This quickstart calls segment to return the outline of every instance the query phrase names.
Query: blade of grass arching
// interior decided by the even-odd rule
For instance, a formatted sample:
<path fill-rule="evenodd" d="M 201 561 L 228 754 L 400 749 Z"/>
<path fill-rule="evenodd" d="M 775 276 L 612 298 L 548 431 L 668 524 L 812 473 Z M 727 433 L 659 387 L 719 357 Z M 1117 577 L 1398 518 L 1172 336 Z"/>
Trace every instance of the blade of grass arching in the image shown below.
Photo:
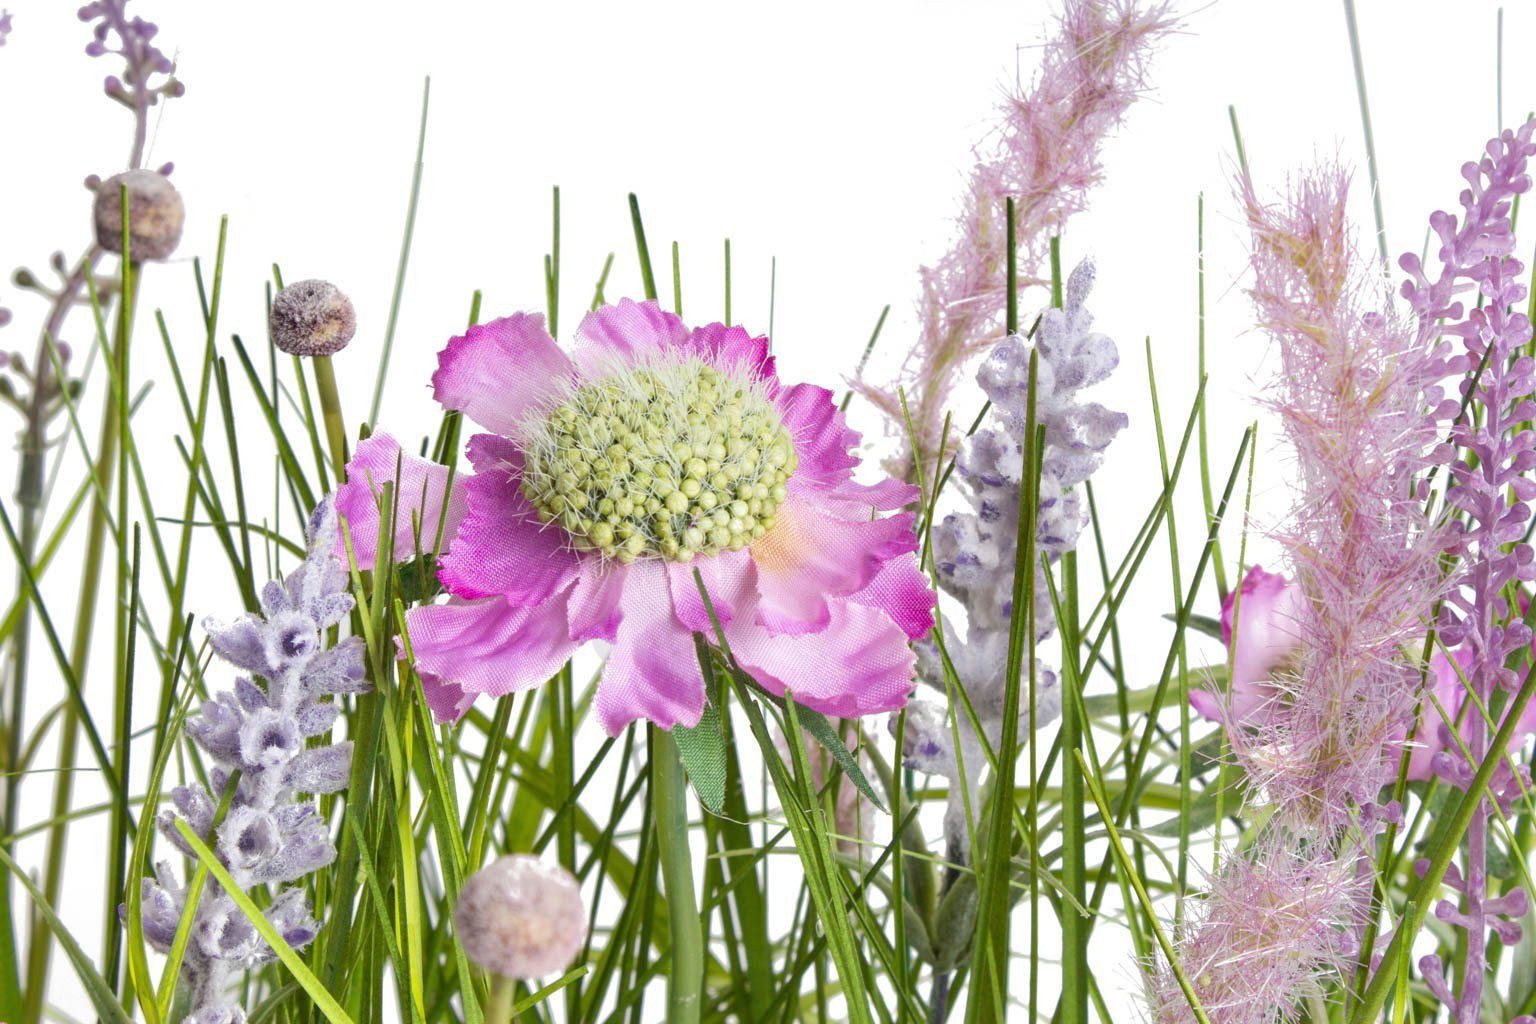
<path fill-rule="evenodd" d="M 641 274 L 644 297 L 649 300 L 656 300 L 658 294 L 637 195 L 631 192 L 628 197 L 628 202 Z M 600 297 L 602 289 L 602 280 L 597 288 Z M 607 269 L 605 265 L 604 280 L 606 280 Z"/>
<path fill-rule="evenodd" d="M 501 758 L 514 701 L 513 694 L 498 699 L 495 714 L 487 737 L 485 754 L 478 766 L 461 830 L 468 837 L 466 865 L 470 871 L 477 870 L 483 862 L 486 833 L 491 811 L 490 801 L 493 783 L 507 770 L 501 767 Z"/>
<path fill-rule="evenodd" d="M 150 973 L 141 913 L 142 901 L 142 886 L 139 880 L 143 877 L 157 830 L 154 826 L 164 774 L 194 695 L 189 687 L 158 736 L 154 762 L 147 785 L 138 832 L 134 842 L 128 878 L 132 881 L 125 893 L 129 984 L 148 1024 L 159 1024 L 164 1018 L 155 995 L 155 985 Z M 186 655 L 185 632 L 176 661 L 180 662 Z"/>
<path fill-rule="evenodd" d="M 201 864 L 205 866 L 270 947 L 319 1010 L 331 1024 L 353 1024 L 352 1020 L 335 999 L 250 898 L 186 821 L 177 820 L 176 827 Z"/>
<path fill-rule="evenodd" d="M 1178 654 L 1179 766 L 1180 811 L 1179 818 L 1183 826 L 1179 830 L 1176 885 L 1180 895 L 1187 891 L 1189 852 L 1189 826 L 1191 819 L 1191 776 L 1192 772 L 1187 652 L 1181 643 Z M 1167 446 L 1162 423 L 1158 390 L 1149 336 L 1145 344 L 1149 392 L 1163 485 L 1167 486 L 1169 479 Z M 1172 598 L 1176 604 L 1180 599 L 1179 582 L 1182 577 L 1179 556 L 1175 509 L 1170 507 L 1165 518 L 1170 558 Z M 1175 902 L 1175 927 L 1182 926 L 1185 901 L 1181 898 Z M 1219 533 L 1213 547 L 1213 559 L 1219 567 Z M 1145 876 L 1144 860 L 1137 858 L 1137 868 L 1140 875 Z M 1203 451 L 1202 447 L 1202 487 L 1205 480 Z M 1213 525 L 1213 517 L 1207 514 L 1207 529 Z M 1134 814 L 1131 820 L 1133 827 L 1138 827 Z M 1204 408 L 1202 403 L 1202 425 Z"/>
<path fill-rule="evenodd" d="M 1210 1024 L 1210 1020 L 1180 962 L 1177 953 L 1157 919 L 1154 906 L 1123 845 L 1119 832 L 1112 823 L 1112 815 L 1106 799 L 1091 777 L 1088 782 L 1089 792 L 1098 808 L 1107 830 L 1111 852 L 1121 871 L 1130 881 L 1137 895 L 1146 917 L 1152 922 L 1154 933 L 1166 959 L 1199 1024 Z M 1079 751 L 1074 753 L 1085 776 L 1089 774 Z"/>
<path fill-rule="evenodd" d="M 185 889 L 182 913 L 162 970 L 161 980 L 156 989 L 156 1002 L 161 1018 L 168 1018 L 172 1012 L 174 996 L 198 907 L 207 884 L 208 872 L 206 865 L 199 863 Z M 224 790 L 218 794 L 218 801 L 210 828 L 210 835 L 221 824 L 231 804 L 239 782 L 240 772 L 236 769 L 227 781 Z"/>
<path fill-rule="evenodd" d="M 890 311 L 891 307 L 888 303 L 883 309 L 857 363 L 853 377 L 854 381 L 861 379 Z M 854 393 L 853 388 L 846 391 L 839 404 L 840 411 L 846 412 Z"/>
<path fill-rule="evenodd" d="M 1256 428 L 1250 425 L 1243 435 L 1214 518 L 1209 528 L 1191 580 L 1177 614 L 1174 634 L 1149 707 L 1142 733 L 1125 770 L 1125 789 L 1115 811 L 1114 823 L 1117 828 L 1123 827 L 1140 792 L 1143 768 L 1156 738 L 1157 718 L 1162 708 L 1196 597 L 1213 549 L 1215 532 L 1224 518 L 1248 449 L 1253 440 Z M 1089 900 L 1089 910 L 1097 914 L 1107 887 L 1111 858 L 1106 854 Z M 1102 633 L 1093 651 L 1095 657 L 1104 638 Z M 1179 464 L 1175 459 L 1175 473 Z"/>
<path fill-rule="evenodd" d="M 406 217 L 386 328 L 376 381 L 367 422 L 370 427 L 377 423 L 384 385 L 390 361 L 411 246 L 420 192 L 430 94 L 430 75 L 424 79 L 416 153 Z"/>
<path fill-rule="evenodd" d="M 140 579 L 141 539 L 139 523 L 133 527 L 131 559 L 128 577 L 128 606 L 117 614 L 123 615 L 124 645 L 118 659 L 117 686 L 114 703 L 115 773 L 119 780 L 131 779 L 131 730 L 134 675 L 140 606 Z M 106 891 L 108 897 L 103 925 L 104 943 L 102 962 L 104 980 L 115 990 L 118 986 L 123 933 L 116 910 L 125 888 L 129 850 L 134 838 L 126 784 L 119 788 L 109 824 Z"/>
<path fill-rule="evenodd" d="M 1358 100 L 1370 182 L 1374 217 L 1382 271 L 1385 276 L 1390 266 L 1380 190 L 1380 180 L 1365 79 L 1354 0 L 1343 0 L 1344 10 Z M 1389 282 L 1387 286 L 1390 295 L 1391 287 Z"/>
<path fill-rule="evenodd" d="M 287 436 L 280 423 L 276 406 L 265 390 L 260 377 L 240 337 L 232 336 L 232 345 L 240 362 L 272 436 L 285 475 L 297 489 L 303 507 L 297 510 L 299 520 L 304 522 L 316 502 L 315 495 Z M 221 401 L 226 401 L 224 393 L 229 391 L 224 361 L 221 357 L 216 365 L 223 382 L 221 389 Z"/>
<path fill-rule="evenodd" d="M 809 784 L 809 768 L 804 761 L 802 745 L 792 778 L 778 754 L 759 704 L 748 696 L 746 676 L 734 662 L 707 589 L 696 569 L 694 579 L 711 622 L 717 643 L 730 669 L 727 677 L 738 704 L 743 708 L 781 803 L 805 869 L 806 882 L 841 981 L 845 989 L 849 1019 L 856 1024 L 871 1024 L 862 964 L 850 926 L 831 888 L 833 865 L 825 827 L 818 828 L 815 795 Z M 791 698 L 786 694 L 786 713 L 790 716 L 783 729 L 793 749 L 803 741 Z"/>
<path fill-rule="evenodd" d="M 31 896 L 42 922 L 57 941 L 74 967 L 77 975 L 101 1021 L 111 1024 L 129 1024 L 129 1019 L 104 978 L 96 970 L 89 959 L 30 876 L 17 865 L 4 848 L 0 846 L 0 861 L 7 870 L 15 875 Z M 40 993 L 37 997 L 40 1004 L 43 997 Z"/>
<path fill-rule="evenodd" d="M 76 491 L 41 551 L 32 562 L 33 575 L 40 581 L 63 543 L 91 489 L 91 481 L 84 481 Z M 18 593 L 0 623 L 0 644 L 8 643 L 15 632 L 22 617 L 24 604 L 28 599 L 25 595 Z"/>
<path fill-rule="evenodd" d="M 1197 385 L 1206 378 L 1206 285 L 1204 239 L 1204 197 L 1201 191 L 1197 199 Z M 1207 523 L 1214 516 L 1214 508 L 1209 465 L 1206 409 L 1202 403 L 1199 412 L 1199 462 L 1203 504 Z M 1224 561 L 1218 540 L 1214 558 L 1214 573 L 1218 594 L 1223 600 L 1228 592 Z"/>
<path fill-rule="evenodd" d="M 722 694 L 721 720 L 725 735 L 726 757 L 726 781 L 723 814 L 717 819 L 725 873 L 744 950 L 746 971 L 745 984 L 736 986 L 745 1002 L 746 1020 L 760 1020 L 773 988 L 773 956 L 769 933 L 767 904 L 762 889 L 750 826 L 736 734 L 727 702 L 723 700 L 724 688 L 714 676 L 715 663 L 701 658 L 701 665 L 706 665 L 707 692 Z"/>
<path fill-rule="evenodd" d="M 215 353 L 215 344 L 222 289 L 222 275 L 226 248 L 228 220 L 227 216 L 221 218 L 210 294 L 205 306 L 205 345 L 199 379 L 198 399 L 195 414 L 184 401 L 192 436 L 192 446 L 174 577 L 169 593 L 170 609 L 168 614 L 167 645 L 173 649 L 180 647 L 187 585 L 191 563 L 191 546 L 194 527 L 193 521 L 198 495 L 198 476 L 206 462 L 205 435 Z M 157 722 L 165 721 L 174 690 L 173 663 L 167 659 L 162 682 Z M 176 366 L 169 335 L 161 319 L 161 333 L 171 365 Z M 178 371 L 178 391 L 184 393 Z M 197 275 L 201 293 L 201 272 Z"/>

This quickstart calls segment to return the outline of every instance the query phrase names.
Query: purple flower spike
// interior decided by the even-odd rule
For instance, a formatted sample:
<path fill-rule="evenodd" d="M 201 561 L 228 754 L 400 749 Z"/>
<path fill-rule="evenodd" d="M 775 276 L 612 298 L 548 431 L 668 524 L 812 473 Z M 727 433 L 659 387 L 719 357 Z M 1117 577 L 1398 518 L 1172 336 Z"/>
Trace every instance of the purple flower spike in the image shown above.
<path fill-rule="evenodd" d="M 1399 262 L 1409 276 L 1401 291 L 1418 315 L 1421 337 L 1446 336 L 1460 338 L 1471 373 L 1461 388 L 1470 410 L 1453 427 L 1450 440 L 1467 455 L 1452 462 L 1448 504 L 1462 514 L 1446 548 L 1463 566 L 1462 586 L 1447 595 L 1438 629 L 1445 644 L 1461 646 L 1466 683 L 1479 705 L 1491 708 L 1496 691 L 1516 692 L 1522 679 L 1509 663 L 1530 641 L 1530 632 L 1504 597 L 1508 586 L 1536 579 L 1536 563 L 1526 542 L 1536 484 L 1529 475 L 1536 462 L 1536 436 L 1524 425 L 1536 415 L 1534 362 L 1523 350 L 1532 337 L 1532 324 L 1521 310 L 1526 296 L 1510 220 L 1513 201 L 1532 186 L 1526 163 L 1536 151 L 1536 120 L 1489 141 L 1480 160 L 1463 165 L 1462 218 L 1438 211 L 1429 221 L 1440 242 L 1438 276 L 1431 279 L 1416 256 L 1406 255 Z M 1418 965 L 1431 992 L 1448 1007 L 1456 1024 L 1478 1024 L 1491 929 L 1506 945 L 1518 940 L 1528 900 L 1521 889 L 1496 899 L 1488 893 L 1488 845 L 1493 804 L 1485 797 L 1478 805 L 1466 837 L 1463 871 L 1448 874 L 1444 884 L 1461 895 L 1434 908 L 1437 918 L 1466 932 L 1467 950 L 1459 983 L 1453 986 L 1440 959 L 1427 955 Z M 1465 714 L 1463 731 L 1469 759 L 1451 747 L 1434 755 L 1431 766 L 1449 784 L 1465 789 L 1490 752 L 1491 733 L 1480 712 Z M 1495 799 L 1510 800 L 1522 782 L 1503 764 L 1491 787 Z"/>
<path fill-rule="evenodd" d="M 337 854 L 328 825 L 313 802 L 298 799 L 300 794 L 324 794 L 344 789 L 350 774 L 352 743 L 309 745 L 305 742 L 328 733 L 339 713 L 327 696 L 365 691 L 364 646 L 356 637 L 326 646 L 326 631 L 346 617 L 352 606 L 347 577 L 335 554 L 337 530 L 335 509 L 324 501 L 309 524 L 309 557 L 285 579 L 262 588 L 262 615 L 247 615 L 229 624 L 207 619 L 204 624 L 215 652 L 248 675 L 237 678 L 233 690 L 216 694 L 187 723 L 186 732 L 215 762 L 208 776 L 215 793 L 222 794 L 238 769 L 241 778 L 222 822 L 214 828 L 217 799 L 199 787 L 179 787 L 172 792 L 173 811 L 162 812 L 158 824 L 170 843 L 189 857 L 194 853 L 176 828 L 178 818 L 212 846 L 241 888 L 269 886 L 274 896 L 265 914 L 290 947 L 302 948 L 319 932 L 303 887 L 291 885 L 332 862 Z M 209 1024 L 246 1021 L 244 1011 L 231 1001 L 237 975 L 274 959 L 273 951 L 229 897 L 221 891 L 204 894 L 194 913 L 194 940 L 181 967 L 193 1003 L 186 1020 Z M 156 882 L 145 881 L 142 914 L 145 934 L 158 949 L 168 944 L 184 911 L 186 895 L 162 869 Z"/>

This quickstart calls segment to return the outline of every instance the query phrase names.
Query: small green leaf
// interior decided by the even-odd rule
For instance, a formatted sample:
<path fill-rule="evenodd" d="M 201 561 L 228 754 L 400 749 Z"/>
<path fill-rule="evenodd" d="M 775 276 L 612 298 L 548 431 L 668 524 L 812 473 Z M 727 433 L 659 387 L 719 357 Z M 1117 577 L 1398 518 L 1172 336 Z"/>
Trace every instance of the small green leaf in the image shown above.
<path fill-rule="evenodd" d="M 724 802 L 726 778 L 726 750 L 721 718 L 713 702 L 707 702 L 697 725 L 691 728 L 680 725 L 673 726 L 672 734 L 688 776 L 699 799 L 709 811 L 719 815 Z"/>
<path fill-rule="evenodd" d="M 1203 634 L 1224 642 L 1223 631 L 1220 621 L 1212 617 L 1192 614 L 1188 617 L 1186 624 L 1186 630 Z M 1177 614 L 1170 613 L 1164 615 L 1165 620 L 1172 622 L 1177 622 Z"/>
<path fill-rule="evenodd" d="M 820 743 L 832 756 L 846 777 L 854 784 L 861 794 L 871 801 L 880 811 L 887 810 L 843 739 L 826 716 L 796 701 L 795 713 L 805 731 Z M 757 689 L 757 694 L 771 701 L 782 710 L 786 701 Z"/>

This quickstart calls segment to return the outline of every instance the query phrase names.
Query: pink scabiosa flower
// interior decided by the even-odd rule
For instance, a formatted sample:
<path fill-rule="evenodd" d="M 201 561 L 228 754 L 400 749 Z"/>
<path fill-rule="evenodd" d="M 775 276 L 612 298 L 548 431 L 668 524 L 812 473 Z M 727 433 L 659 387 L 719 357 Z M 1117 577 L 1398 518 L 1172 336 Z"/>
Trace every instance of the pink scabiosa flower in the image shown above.
<path fill-rule="evenodd" d="M 883 411 L 896 432 L 906 438 L 909 412 L 918 454 L 931 465 L 938 450 L 950 393 L 968 361 L 1005 337 L 1007 243 L 1004 217 L 1007 197 L 1015 199 L 1020 287 L 1048 283 L 1048 241 L 1072 215 L 1085 208 L 1087 192 L 1101 178 L 1100 147 L 1145 88 L 1148 61 L 1156 43 L 1176 26 L 1165 3 L 1140 4 L 1131 0 L 1066 0 L 1054 34 L 1044 45 L 1041 67 L 1031 88 L 1010 90 L 1003 102 L 993 138 L 979 148 L 956 228 L 958 237 L 951 250 L 933 265 L 920 268 L 919 335 L 895 383 L 883 388 L 861 383 L 860 390 Z"/>
<path fill-rule="evenodd" d="M 373 493 L 402 466 L 396 548 L 413 530 L 430 544 L 441 521 L 444 535 L 438 577 L 451 598 L 409 611 L 406 629 L 430 705 L 444 719 L 458 718 L 480 694 L 497 696 L 538 685 L 590 640 L 612 645 L 593 707 L 610 734 L 641 718 L 663 727 L 696 724 L 707 701 L 694 638 L 715 634 L 695 573 L 701 580 L 736 660 L 763 687 L 840 718 L 897 709 L 911 690 L 914 658 L 908 642 L 931 629 L 935 599 L 916 563 L 912 513 L 899 510 L 917 498 L 917 489 L 887 478 L 868 486 L 853 479 L 857 440 L 824 387 L 779 382 L 766 338 L 717 323 L 693 329 L 655 303 L 624 301 L 589 313 L 577 329 L 574 353 L 562 352 L 538 315 L 518 314 L 472 328 L 443 349 L 432 385 L 439 402 L 485 428 L 467 443 L 473 474 L 446 495 L 446 473 L 399 454 L 398 445 L 383 436 L 361 444 L 337 501 L 355 540 L 378 530 Z M 358 547 L 360 565 L 378 556 Z"/>
<path fill-rule="evenodd" d="M 1260 720 L 1278 691 L 1271 681 L 1296 650 L 1299 640 L 1296 630 L 1301 595 L 1298 587 L 1281 574 L 1269 573 L 1256 564 L 1248 571 L 1238 591 L 1229 592 L 1223 602 L 1220 622 L 1223 641 L 1228 646 L 1231 671 L 1229 690 L 1220 696 L 1205 690 L 1192 690 L 1189 695 L 1190 706 L 1205 718 L 1244 724 Z"/>

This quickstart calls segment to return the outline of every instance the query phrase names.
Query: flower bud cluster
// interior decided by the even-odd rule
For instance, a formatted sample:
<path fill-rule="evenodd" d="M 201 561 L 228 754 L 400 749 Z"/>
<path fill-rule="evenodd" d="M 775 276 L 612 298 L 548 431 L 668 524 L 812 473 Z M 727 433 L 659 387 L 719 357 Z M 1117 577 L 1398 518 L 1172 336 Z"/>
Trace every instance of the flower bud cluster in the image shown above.
<path fill-rule="evenodd" d="M 338 531 L 336 515 L 328 500 L 317 509 L 310 523 L 308 559 L 282 582 L 269 582 L 261 594 L 262 613 L 225 623 L 210 619 L 203 624 L 215 653 L 249 674 L 207 702 L 187 725 L 187 733 L 212 758 L 211 790 L 193 784 L 172 791 L 174 810 L 161 813 L 159 831 L 183 854 L 194 855 L 175 825 L 179 818 L 211 846 L 241 888 L 271 887 L 265 916 L 289 945 L 298 949 L 313 940 L 319 929 L 302 886 L 288 885 L 329 864 L 336 855 L 329 828 L 313 801 L 295 799 L 300 794 L 327 794 L 344 788 L 349 778 L 352 742 L 325 743 L 338 715 L 338 706 L 325 697 L 365 691 L 362 643 L 354 637 L 327 648 L 324 632 L 349 615 L 354 602 L 346 590 L 346 572 L 334 554 Z M 244 1022 L 244 1012 L 232 1003 L 230 989 L 237 973 L 271 961 L 275 954 L 232 899 L 217 886 L 205 891 L 198 904 L 181 974 L 190 994 L 191 1022 Z M 169 949 L 185 906 L 185 891 L 176 884 L 168 863 L 156 867 L 156 880 L 143 880 L 142 923 L 147 941 L 162 952 Z M 216 826 L 217 804 L 238 770 L 239 775 L 224 818 Z"/>
<path fill-rule="evenodd" d="M 651 362 L 583 385 L 533 429 L 527 444 L 522 489 L 544 521 L 560 525 L 576 548 L 592 550 L 626 563 L 651 555 L 682 563 L 728 550 L 740 550 L 771 529 L 797 463 L 793 441 L 774 408 L 760 389 L 691 357 Z"/>
<path fill-rule="evenodd" d="M 977 719 L 956 706 L 953 730 L 938 709 L 907 717 L 909 765 L 924 771 L 936 768 L 951 779 L 951 806 L 946 825 L 952 851 L 963 855 L 968 845 L 963 811 L 964 782 L 974 794 L 987 760 L 976 727 L 994 748 L 1002 738 L 1008 640 L 1013 608 L 1014 580 L 1022 493 L 1027 477 L 1024 456 L 1028 425 L 1030 358 L 1036 351 L 1035 422 L 1045 430 L 1034 537 L 1038 553 L 1052 563 L 1075 547 L 1089 516 L 1076 488 L 1097 469 L 1105 449 L 1128 421 L 1126 415 L 1078 399 L 1078 392 L 1106 379 L 1119 363 L 1113 340 L 1091 330 L 1092 317 L 1083 306 L 1094 281 L 1094 264 L 1084 261 L 1069 275 L 1063 308 L 1044 311 L 1031 341 L 1016 335 L 997 343 L 979 370 L 978 381 L 992 404 L 992 423 L 970 437 L 956 457 L 956 476 L 969 508 L 946 516 L 932 533 L 938 584 L 965 609 L 965 637 L 945 620 L 945 648 Z M 1061 711 L 1057 674 L 1048 667 L 1037 665 L 1033 718 L 1036 728 L 1053 720 Z M 1037 567 L 1027 588 L 1034 602 L 1036 643 L 1049 637 L 1056 627 L 1047 576 Z M 920 678 L 941 691 L 946 689 L 944 665 L 932 640 L 918 645 Z M 1013 729 L 1028 728 L 1028 708 Z M 958 752 L 951 738 L 959 733 Z"/>

